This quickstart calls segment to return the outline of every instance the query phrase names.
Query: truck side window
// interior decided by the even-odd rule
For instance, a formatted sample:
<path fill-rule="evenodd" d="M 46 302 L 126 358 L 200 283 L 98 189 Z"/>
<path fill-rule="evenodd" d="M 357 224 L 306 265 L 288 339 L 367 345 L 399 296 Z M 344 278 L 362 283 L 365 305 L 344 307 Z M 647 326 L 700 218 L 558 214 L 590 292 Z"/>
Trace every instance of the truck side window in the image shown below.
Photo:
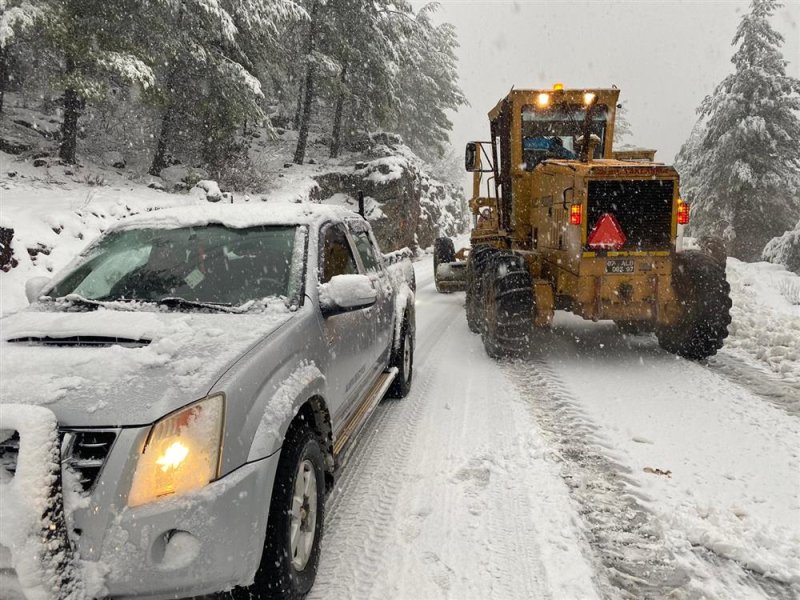
<path fill-rule="evenodd" d="M 344 230 L 342 226 L 337 224 L 330 224 L 323 227 L 320 236 L 320 283 L 327 283 L 333 277 L 337 275 L 358 273 L 357 266 Z"/>
<path fill-rule="evenodd" d="M 359 255 L 360 255 L 365 268 L 367 272 L 376 272 L 380 270 L 381 266 L 381 259 L 377 256 L 375 248 L 370 239 L 366 231 L 362 232 L 355 232 L 353 235 Z"/>

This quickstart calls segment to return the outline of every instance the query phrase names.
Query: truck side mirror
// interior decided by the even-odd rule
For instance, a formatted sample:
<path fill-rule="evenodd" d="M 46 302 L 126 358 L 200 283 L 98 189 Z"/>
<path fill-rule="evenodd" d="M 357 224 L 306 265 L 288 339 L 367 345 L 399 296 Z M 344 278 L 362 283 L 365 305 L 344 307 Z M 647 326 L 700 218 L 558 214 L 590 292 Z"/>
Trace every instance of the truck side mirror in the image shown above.
<path fill-rule="evenodd" d="M 465 159 L 465 167 L 466 171 L 471 172 L 477 171 L 476 170 L 477 144 L 474 142 L 470 142 L 466 144 Z"/>
<path fill-rule="evenodd" d="M 25 292 L 29 303 L 33 303 L 38 300 L 43 290 L 50 281 L 50 277 L 37 276 L 39 277 L 34 277 L 28 280 L 25 285 Z"/>
<path fill-rule="evenodd" d="M 377 293 L 369 277 L 361 274 L 346 274 L 332 277 L 330 281 L 319 286 L 319 296 L 320 306 L 324 317 L 329 317 L 334 315 L 370 307 L 377 302 Z"/>

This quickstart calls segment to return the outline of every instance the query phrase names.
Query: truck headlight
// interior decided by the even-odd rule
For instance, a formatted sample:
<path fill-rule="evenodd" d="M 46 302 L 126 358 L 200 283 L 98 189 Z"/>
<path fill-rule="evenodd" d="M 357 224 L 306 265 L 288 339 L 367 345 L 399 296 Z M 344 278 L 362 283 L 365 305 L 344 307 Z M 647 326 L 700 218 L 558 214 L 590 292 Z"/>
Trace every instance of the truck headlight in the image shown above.
<path fill-rule="evenodd" d="M 218 477 L 225 408 L 225 395 L 217 394 L 192 404 L 165 417 L 153 425 L 138 460 L 128 501 L 128 506 L 138 506 L 166 496 L 177 495 L 201 488 Z"/>

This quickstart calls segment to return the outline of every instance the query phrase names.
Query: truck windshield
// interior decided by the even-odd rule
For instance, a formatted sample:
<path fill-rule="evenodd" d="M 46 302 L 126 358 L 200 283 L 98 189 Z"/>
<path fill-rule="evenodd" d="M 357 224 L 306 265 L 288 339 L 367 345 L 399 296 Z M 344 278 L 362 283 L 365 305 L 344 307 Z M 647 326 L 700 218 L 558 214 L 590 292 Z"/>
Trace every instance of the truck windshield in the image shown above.
<path fill-rule="evenodd" d="M 531 105 L 522 106 L 522 140 L 524 169 L 530 171 L 540 162 L 549 158 L 576 159 L 579 149 L 576 142 L 582 135 L 586 108 L 576 104 L 558 104 L 544 109 Z M 607 106 L 599 105 L 593 111 L 590 132 L 599 137 L 601 141 L 596 148 L 594 158 L 603 156 L 607 115 Z"/>
<path fill-rule="evenodd" d="M 136 229 L 113 232 L 103 238 L 89 250 L 85 258 L 47 294 L 57 299 L 72 294 L 94 301 L 131 301 L 158 302 L 167 298 L 199 303 L 239 306 L 249 301 L 273 297 L 291 298 L 297 293 L 302 279 L 297 273 L 303 269 L 303 257 L 294 252 L 295 246 L 304 247 L 300 234 L 305 230 L 296 226 L 232 228 L 220 225 L 172 229 Z"/>

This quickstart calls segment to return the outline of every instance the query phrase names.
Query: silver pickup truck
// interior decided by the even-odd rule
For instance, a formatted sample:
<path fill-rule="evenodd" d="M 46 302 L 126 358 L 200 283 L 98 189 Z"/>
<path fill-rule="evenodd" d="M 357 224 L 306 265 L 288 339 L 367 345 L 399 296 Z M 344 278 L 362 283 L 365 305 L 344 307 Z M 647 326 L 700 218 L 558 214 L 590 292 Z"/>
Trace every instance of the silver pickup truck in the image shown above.
<path fill-rule="evenodd" d="M 50 281 L 29 281 L 30 308 L 0 320 L 0 576 L 0 586 L 12 575 L 27 598 L 179 598 L 224 591 L 241 598 L 300 598 L 312 588 L 320 553 L 325 501 L 349 447 L 383 396 L 405 397 L 412 382 L 415 329 L 413 278 L 408 260 L 394 254 L 392 265 L 380 252 L 366 220 L 344 209 L 315 205 L 267 204 L 165 209 L 123 220 Z"/>

